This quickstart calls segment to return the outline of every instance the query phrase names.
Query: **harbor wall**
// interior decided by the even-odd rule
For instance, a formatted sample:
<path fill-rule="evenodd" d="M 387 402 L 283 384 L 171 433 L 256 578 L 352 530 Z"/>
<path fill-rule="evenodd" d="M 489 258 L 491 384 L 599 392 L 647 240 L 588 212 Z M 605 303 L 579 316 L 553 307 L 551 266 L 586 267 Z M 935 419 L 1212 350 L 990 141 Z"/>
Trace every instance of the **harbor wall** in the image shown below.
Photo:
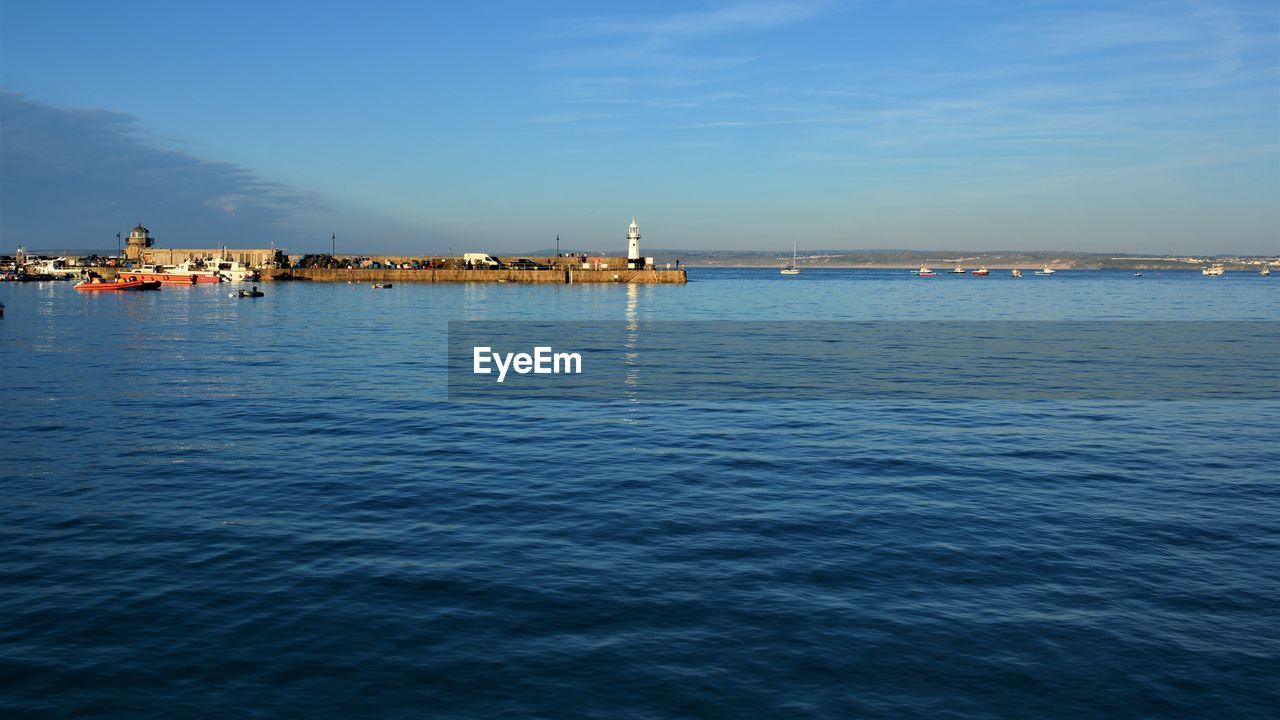
<path fill-rule="evenodd" d="M 685 270 L 638 270 L 616 269 L 593 270 L 571 269 L 538 270 L 438 269 L 361 269 L 281 268 L 261 270 L 263 281 L 280 280 L 293 280 L 327 282 L 388 282 L 393 283 L 488 282 L 538 283 L 553 284 L 594 283 L 681 284 L 688 282 Z"/>

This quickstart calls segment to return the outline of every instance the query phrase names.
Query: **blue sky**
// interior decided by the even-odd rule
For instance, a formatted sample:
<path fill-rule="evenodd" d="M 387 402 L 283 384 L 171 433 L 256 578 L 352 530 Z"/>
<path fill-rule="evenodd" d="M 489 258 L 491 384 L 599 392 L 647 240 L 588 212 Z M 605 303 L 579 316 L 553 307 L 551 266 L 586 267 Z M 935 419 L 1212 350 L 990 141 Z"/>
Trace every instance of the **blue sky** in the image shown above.
<path fill-rule="evenodd" d="M 262 246 L 271 240 L 296 252 L 325 250 L 331 232 L 347 250 L 516 252 L 552 246 L 558 233 L 565 248 L 622 249 L 629 218 L 639 216 L 647 247 L 784 250 L 795 238 L 803 248 L 1048 249 L 1091 251 L 1280 253 L 1280 6 L 1275 2 L 654 2 L 617 10 L 603 3 L 235 2 L 14 2 L 0 4 L 0 253 L 17 244 L 94 248 L 141 219 L 164 244 Z"/>

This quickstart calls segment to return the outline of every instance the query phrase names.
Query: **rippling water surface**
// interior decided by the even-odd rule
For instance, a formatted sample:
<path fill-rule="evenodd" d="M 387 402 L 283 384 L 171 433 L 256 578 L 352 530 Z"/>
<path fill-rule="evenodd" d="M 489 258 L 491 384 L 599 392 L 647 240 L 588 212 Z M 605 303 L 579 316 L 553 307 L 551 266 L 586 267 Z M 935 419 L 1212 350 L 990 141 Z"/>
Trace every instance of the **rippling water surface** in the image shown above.
<path fill-rule="evenodd" d="M 1280 320 L 1280 280 L 1251 276 L 1064 272 L 1053 278 L 913 278 L 900 271 L 816 271 L 784 279 L 771 270 L 693 270 L 687 286 L 400 285 L 377 293 L 366 286 L 272 283 L 261 300 L 231 300 L 216 286 L 85 298 L 66 284 L 1 284 L 0 354 L 4 408 L 0 428 L 0 712 L 8 716 L 157 717 L 722 718 L 1269 717 L 1280 704 L 1280 450 L 1280 407 L 1273 401 L 692 402 L 671 394 L 643 402 L 467 404 L 447 401 L 444 352 L 446 320 L 784 320 Z"/>

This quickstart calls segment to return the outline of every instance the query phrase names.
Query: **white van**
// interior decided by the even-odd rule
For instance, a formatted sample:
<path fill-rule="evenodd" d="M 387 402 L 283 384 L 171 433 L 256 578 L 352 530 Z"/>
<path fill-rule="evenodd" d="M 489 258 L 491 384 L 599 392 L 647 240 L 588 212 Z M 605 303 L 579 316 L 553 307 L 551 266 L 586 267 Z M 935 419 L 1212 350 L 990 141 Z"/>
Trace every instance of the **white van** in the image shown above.
<path fill-rule="evenodd" d="M 465 264 L 475 267 L 488 267 L 495 268 L 499 267 L 503 264 L 495 257 L 485 253 L 464 253 L 463 260 Z"/>

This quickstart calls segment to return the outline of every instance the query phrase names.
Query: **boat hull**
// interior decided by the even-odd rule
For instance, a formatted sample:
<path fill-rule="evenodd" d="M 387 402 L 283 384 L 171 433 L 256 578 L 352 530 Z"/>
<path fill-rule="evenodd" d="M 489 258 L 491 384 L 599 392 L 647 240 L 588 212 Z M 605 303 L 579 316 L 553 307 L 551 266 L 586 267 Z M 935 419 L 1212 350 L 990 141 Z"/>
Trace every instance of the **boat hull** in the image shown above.
<path fill-rule="evenodd" d="M 78 283 L 74 288 L 79 291 L 90 292 L 129 291 L 158 290 L 162 284 L 158 281 L 150 281 L 136 280 L 131 281 L 104 283 L 90 283 L 84 282 Z"/>
<path fill-rule="evenodd" d="M 121 277 L 137 278 L 142 281 L 154 281 L 166 284 L 181 284 L 185 285 L 222 282 L 221 278 L 215 274 L 189 273 L 165 273 L 143 272 L 131 272 L 121 274 Z"/>

